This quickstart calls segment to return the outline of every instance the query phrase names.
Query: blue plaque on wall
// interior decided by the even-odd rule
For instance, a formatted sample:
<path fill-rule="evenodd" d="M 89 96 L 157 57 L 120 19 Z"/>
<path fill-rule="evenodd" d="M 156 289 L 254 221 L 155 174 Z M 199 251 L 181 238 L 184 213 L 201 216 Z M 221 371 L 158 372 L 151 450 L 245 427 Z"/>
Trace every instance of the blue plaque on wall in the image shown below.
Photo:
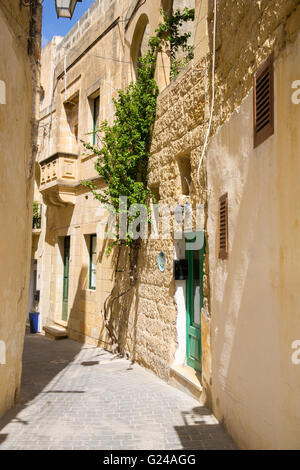
<path fill-rule="evenodd" d="M 158 265 L 161 272 L 164 272 L 166 267 L 166 256 L 164 252 L 160 252 L 158 256 Z"/>

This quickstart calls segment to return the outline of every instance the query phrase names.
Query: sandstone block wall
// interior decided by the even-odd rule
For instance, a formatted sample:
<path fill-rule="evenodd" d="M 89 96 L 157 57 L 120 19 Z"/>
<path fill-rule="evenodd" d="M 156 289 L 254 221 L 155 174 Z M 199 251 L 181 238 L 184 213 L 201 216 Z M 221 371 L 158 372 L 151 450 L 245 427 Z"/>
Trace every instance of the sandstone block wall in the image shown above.
<path fill-rule="evenodd" d="M 41 8 L 34 10 L 34 16 L 30 18 L 30 9 L 21 6 L 19 0 L 14 0 L 0 3 L 0 40 L 1 44 L 0 79 L 5 85 L 5 94 L 0 106 L 0 145 L 1 149 L 0 168 L 1 193 L 0 204 L 0 253 L 1 257 L 0 272 L 0 343 L 6 354 L 0 359 L 0 416 L 13 405 L 19 396 L 21 372 L 21 365 L 27 306 L 27 297 L 29 278 L 31 245 L 33 188 L 33 177 L 36 141 L 35 122 L 37 106 L 37 89 L 39 81 L 38 63 L 40 46 Z M 32 40 L 27 42 L 31 34 Z"/>

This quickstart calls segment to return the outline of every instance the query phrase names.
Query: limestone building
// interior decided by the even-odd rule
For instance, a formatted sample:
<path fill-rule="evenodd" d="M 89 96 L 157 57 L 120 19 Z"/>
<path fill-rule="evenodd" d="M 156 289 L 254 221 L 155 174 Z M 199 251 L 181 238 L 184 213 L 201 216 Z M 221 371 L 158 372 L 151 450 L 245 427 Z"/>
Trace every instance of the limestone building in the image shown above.
<path fill-rule="evenodd" d="M 1 46 L 0 61 L 0 146 L 1 150 L 0 165 L 1 194 L 0 203 L 0 251 L 1 255 L 0 278 L 0 416 L 15 403 L 19 395 L 23 344 L 27 311 L 27 297 L 29 278 L 29 264 L 30 260 L 34 164 L 36 156 L 38 87 L 39 87 L 39 65 L 41 34 L 41 1 L 22 2 L 12 0 L 8 2 L 0 2 L 0 42 Z"/>
<path fill-rule="evenodd" d="M 40 113 L 39 146 L 39 190 L 43 200 L 43 219 L 36 252 L 38 287 L 41 293 L 40 308 L 43 326 L 64 326 L 70 338 L 110 348 L 112 344 L 103 317 L 109 303 L 109 325 L 114 327 L 119 349 L 163 378 L 185 388 L 211 406 L 218 419 L 223 422 L 241 448 L 300 448 L 300 375 L 296 348 L 300 341 L 298 284 L 299 280 L 299 163 L 299 83 L 300 11 L 299 0 L 183 1 L 131 1 L 123 2 L 96 1 L 65 38 L 55 38 L 43 51 L 45 97 Z M 112 102 L 117 90 L 135 79 L 137 59 L 160 21 L 159 7 L 169 10 L 187 5 L 196 9 L 192 32 L 194 59 L 170 82 L 170 62 L 166 53 L 158 57 L 156 77 L 160 89 L 148 171 L 149 185 L 162 205 L 200 208 L 198 228 L 183 239 L 158 237 L 141 242 L 137 263 L 137 279 L 130 291 L 125 273 L 129 270 L 128 254 L 125 250 L 105 256 L 106 241 L 101 239 L 104 215 L 101 207 L 81 182 L 92 180 L 100 190 L 104 186 L 94 169 L 95 157 L 82 150 L 81 140 L 97 139 L 92 132 L 103 119 L 112 120 L 114 111 Z M 181 276 L 175 275 L 174 262 L 188 260 L 187 271 Z M 198 235 L 200 243 L 196 250 L 188 250 L 189 238 Z"/>

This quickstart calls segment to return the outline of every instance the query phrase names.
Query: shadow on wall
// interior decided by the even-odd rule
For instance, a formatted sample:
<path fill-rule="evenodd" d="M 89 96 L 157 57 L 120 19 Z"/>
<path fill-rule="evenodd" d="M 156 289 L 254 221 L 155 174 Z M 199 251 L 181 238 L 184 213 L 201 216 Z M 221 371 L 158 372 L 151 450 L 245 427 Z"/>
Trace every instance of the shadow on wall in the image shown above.
<path fill-rule="evenodd" d="M 112 261 L 116 275 L 115 282 L 110 295 L 106 300 L 105 305 L 108 324 L 108 329 L 113 332 L 115 346 L 122 355 L 130 351 L 132 363 L 135 361 L 136 330 L 138 301 L 136 301 L 137 283 L 130 279 L 131 271 L 131 267 L 137 263 L 138 248 L 132 250 L 125 246 L 114 248 Z M 130 314 L 133 303 L 135 303 L 135 312 L 133 320 L 130 323 Z M 127 335 L 130 330 L 130 341 Z"/>
<path fill-rule="evenodd" d="M 9 434 L 1 434 L 1 430 L 10 422 L 20 423 L 25 426 L 29 423 L 18 418 L 19 413 L 27 407 L 27 403 L 31 402 L 39 393 L 57 393 L 56 386 L 59 386 L 59 379 L 55 379 L 76 357 L 82 348 L 82 344 L 76 342 L 60 340 L 55 341 L 36 334 L 32 335 L 27 332 L 25 338 L 23 357 L 23 362 L 20 401 L 4 415 L 0 420 L 0 444 L 4 442 Z M 79 389 L 78 391 L 64 391 L 61 393 L 85 393 Z M 50 390 L 42 392 L 49 385 Z M 47 347 L 44 346 L 47 341 Z"/>
<path fill-rule="evenodd" d="M 134 363 L 136 356 L 135 350 L 136 340 L 136 330 L 138 306 L 136 291 L 138 287 L 130 281 L 130 267 L 137 263 L 137 250 L 131 250 L 125 246 L 114 247 L 110 255 L 110 264 L 114 275 L 112 279 L 111 290 L 107 287 L 103 288 L 102 284 L 110 285 L 105 273 L 101 279 L 97 278 L 98 289 L 92 292 L 89 288 L 89 258 L 81 267 L 77 278 L 74 298 L 69 313 L 67 326 L 70 339 L 82 342 L 89 342 L 90 337 L 92 343 L 114 353 L 118 352 L 123 355 L 130 350 L 131 359 Z M 105 260 L 106 252 L 111 241 L 106 237 L 101 245 L 97 261 L 99 267 L 103 266 L 103 272 L 107 272 Z M 106 323 L 103 319 L 106 311 Z M 85 243 L 89 243 L 88 237 Z"/>
<path fill-rule="evenodd" d="M 114 296 L 118 289 L 114 286 L 109 294 L 102 290 L 101 282 L 107 282 L 107 279 L 96 280 L 100 290 L 93 291 L 89 289 L 89 275 L 88 258 L 86 264 L 81 267 L 77 282 L 75 295 L 69 312 L 67 328 L 71 339 L 82 342 L 86 342 L 90 337 L 92 342 L 98 346 L 110 351 L 116 352 L 115 344 L 120 345 L 120 339 L 122 332 L 123 321 L 121 320 L 122 326 L 119 322 L 122 316 L 111 311 L 110 307 L 114 302 Z M 100 268 L 104 258 L 109 244 L 109 240 L 105 238 L 98 255 L 97 264 Z M 117 269 L 117 264 L 120 257 L 118 254 L 118 248 L 114 248 L 110 257 L 113 270 Z M 104 304 L 106 305 L 108 313 L 107 317 L 108 323 L 107 328 L 104 322 Z M 114 332 L 115 341 L 112 340 L 109 330 Z M 87 238 L 87 245 L 90 240 Z M 120 346 L 118 349 L 123 350 Z M 90 307 L 94 304 L 94 308 Z"/>
<path fill-rule="evenodd" d="M 44 207 L 46 207 L 45 214 L 46 218 L 45 223 L 46 228 L 45 237 L 45 242 L 52 247 L 55 247 L 56 243 L 57 243 L 58 239 L 55 229 L 54 229 L 57 225 L 56 221 L 63 217 L 65 227 L 70 227 L 75 205 L 69 205 L 63 208 L 49 204 Z M 62 208 L 64 213 L 62 215 Z"/>
<path fill-rule="evenodd" d="M 104 324 L 99 303 L 96 301 L 95 313 L 91 313 L 88 307 L 89 303 L 87 299 L 87 293 L 89 274 L 89 270 L 88 266 L 82 266 L 80 272 L 75 295 L 68 319 L 68 327 L 69 337 L 74 340 L 82 342 L 86 342 L 86 337 L 91 337 L 92 339 L 97 340 L 97 346 L 110 350 L 110 343 L 108 334 Z M 97 338 L 94 337 L 93 326 L 95 326 L 95 330 L 100 332 Z M 96 296 L 96 291 L 94 293 Z"/>

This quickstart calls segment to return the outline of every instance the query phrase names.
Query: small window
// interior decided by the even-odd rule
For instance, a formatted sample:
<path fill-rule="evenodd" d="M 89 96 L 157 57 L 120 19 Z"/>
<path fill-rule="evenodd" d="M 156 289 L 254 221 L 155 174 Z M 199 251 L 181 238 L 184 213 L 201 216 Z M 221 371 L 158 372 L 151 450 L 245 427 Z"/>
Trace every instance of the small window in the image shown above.
<path fill-rule="evenodd" d="M 254 111 L 253 115 L 254 119 L 254 149 L 272 135 L 274 134 L 274 78 L 273 55 L 272 53 L 271 55 L 254 76 Z"/>
<path fill-rule="evenodd" d="M 188 156 L 181 156 L 176 158 L 178 166 L 181 182 L 181 194 L 184 195 L 189 196 L 190 192 L 191 182 L 191 164 L 190 157 Z"/>
<path fill-rule="evenodd" d="M 154 203 L 158 203 L 160 199 L 159 188 L 159 184 L 154 184 L 150 186 L 150 189 L 154 197 L 153 202 Z"/>
<path fill-rule="evenodd" d="M 219 200 L 219 259 L 228 259 L 228 195 L 226 192 Z"/>
<path fill-rule="evenodd" d="M 89 288 L 92 289 L 96 289 L 96 274 L 97 254 L 97 239 L 96 234 L 94 234 L 90 236 L 90 255 L 89 276 Z"/>
<path fill-rule="evenodd" d="M 100 96 L 97 96 L 93 101 L 93 143 L 94 146 L 97 142 L 97 137 L 96 133 L 95 133 L 98 128 L 99 124 L 99 119 L 100 101 Z"/>

